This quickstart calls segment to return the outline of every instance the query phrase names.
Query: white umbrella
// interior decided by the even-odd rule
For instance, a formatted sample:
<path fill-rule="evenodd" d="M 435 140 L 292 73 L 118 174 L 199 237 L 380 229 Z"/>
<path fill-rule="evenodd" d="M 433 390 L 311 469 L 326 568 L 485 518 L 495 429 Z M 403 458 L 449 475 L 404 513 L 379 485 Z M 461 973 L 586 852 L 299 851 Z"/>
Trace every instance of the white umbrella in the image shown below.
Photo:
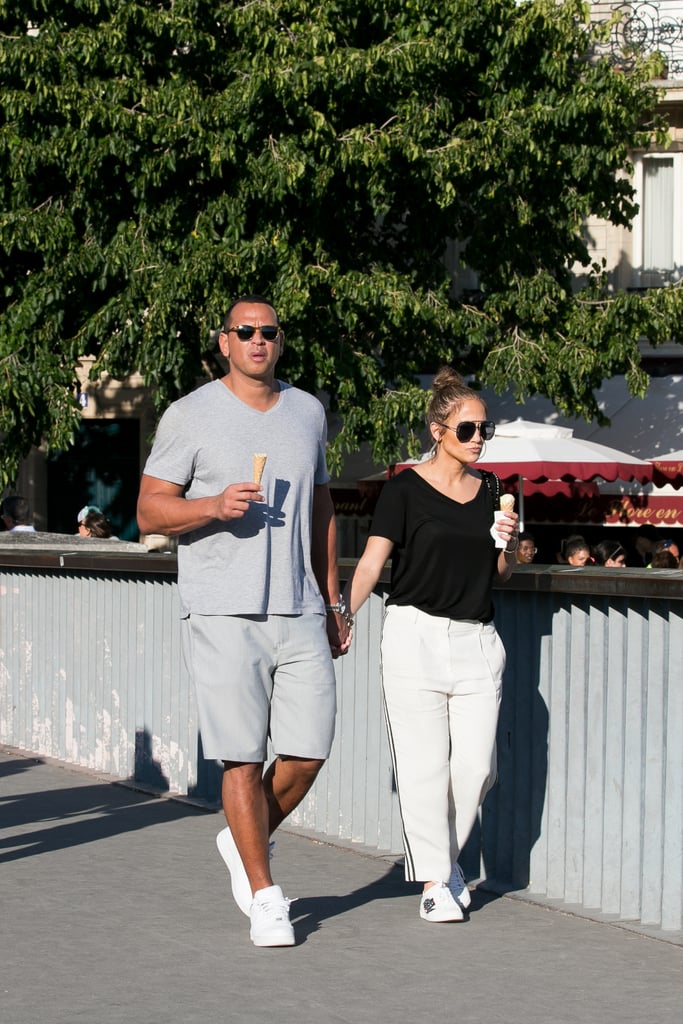
<path fill-rule="evenodd" d="M 495 472 L 504 480 L 511 480 L 518 475 L 535 482 L 580 480 L 585 481 L 601 478 L 607 480 L 623 479 L 647 482 L 653 479 L 653 467 L 648 461 L 598 443 L 574 437 L 572 428 L 519 420 L 497 425 L 494 439 L 485 443 L 478 465 Z"/>

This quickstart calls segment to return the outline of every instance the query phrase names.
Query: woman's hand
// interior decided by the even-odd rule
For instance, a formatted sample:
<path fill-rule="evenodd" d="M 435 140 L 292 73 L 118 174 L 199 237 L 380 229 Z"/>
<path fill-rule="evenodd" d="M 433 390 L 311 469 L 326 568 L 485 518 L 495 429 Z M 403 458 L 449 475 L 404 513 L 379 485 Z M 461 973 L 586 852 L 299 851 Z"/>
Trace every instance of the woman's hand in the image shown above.
<path fill-rule="evenodd" d="M 517 513 L 513 512 L 506 512 L 497 519 L 495 526 L 495 531 L 500 538 L 505 542 L 505 548 L 508 553 L 514 553 L 518 547 L 519 525 L 519 517 Z"/>

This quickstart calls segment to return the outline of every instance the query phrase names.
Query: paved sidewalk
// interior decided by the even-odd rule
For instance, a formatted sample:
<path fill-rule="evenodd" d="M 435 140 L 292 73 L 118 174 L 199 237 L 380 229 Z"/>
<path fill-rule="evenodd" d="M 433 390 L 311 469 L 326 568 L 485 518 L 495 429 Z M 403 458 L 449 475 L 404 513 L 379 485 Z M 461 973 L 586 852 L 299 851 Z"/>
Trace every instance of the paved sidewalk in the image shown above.
<path fill-rule="evenodd" d="M 293 832 L 278 833 L 273 872 L 287 894 L 300 897 L 291 909 L 298 942 L 294 948 L 256 949 L 248 939 L 248 921 L 232 902 L 227 873 L 214 845 L 223 817 L 166 799 L 156 799 L 69 768 L 0 749 L 0 1024 L 217 1024 L 364 1024 L 370 1022 L 449 1024 L 632 1024 L 680 1024 L 683 989 L 683 950 L 680 946 L 515 899 L 475 892 L 470 920 L 460 925 L 430 925 L 418 919 L 418 886 L 405 884 L 395 861 L 319 842 Z"/>

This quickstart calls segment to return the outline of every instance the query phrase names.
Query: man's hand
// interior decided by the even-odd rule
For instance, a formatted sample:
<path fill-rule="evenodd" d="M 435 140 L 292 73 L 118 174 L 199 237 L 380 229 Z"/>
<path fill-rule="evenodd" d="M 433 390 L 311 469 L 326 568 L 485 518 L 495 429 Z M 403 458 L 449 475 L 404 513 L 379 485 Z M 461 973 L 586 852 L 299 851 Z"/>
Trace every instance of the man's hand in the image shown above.
<path fill-rule="evenodd" d="M 144 475 L 141 480 L 137 509 L 138 524 L 143 534 L 158 533 L 170 536 L 179 535 L 201 528 L 215 520 L 226 521 L 243 517 L 252 501 L 260 502 L 264 501 L 260 485 L 250 482 L 231 484 L 218 494 L 206 497 L 186 499 L 183 485 Z"/>
<path fill-rule="evenodd" d="M 251 502 L 264 502 L 261 485 L 251 482 L 230 484 L 216 499 L 216 511 L 215 518 L 221 521 L 226 521 L 243 517 L 248 510 Z"/>
<path fill-rule="evenodd" d="M 342 613 L 329 611 L 326 614 L 326 620 L 327 634 L 333 660 L 346 654 L 350 646 L 352 637 L 352 631 L 349 627 Z"/>

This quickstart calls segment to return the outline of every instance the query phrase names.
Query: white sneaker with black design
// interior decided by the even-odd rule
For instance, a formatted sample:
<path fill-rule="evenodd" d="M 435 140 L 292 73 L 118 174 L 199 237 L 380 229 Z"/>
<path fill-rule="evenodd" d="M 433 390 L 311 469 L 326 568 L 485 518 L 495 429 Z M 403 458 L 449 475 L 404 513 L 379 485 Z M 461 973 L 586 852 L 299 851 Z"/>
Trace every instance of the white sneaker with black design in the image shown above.
<path fill-rule="evenodd" d="M 423 920 L 431 922 L 456 922 L 465 920 L 463 909 L 453 896 L 446 883 L 438 882 L 422 893 L 420 904 L 420 916 Z"/>
<path fill-rule="evenodd" d="M 251 925 L 250 936 L 254 944 L 258 947 L 267 947 L 290 946 L 295 944 L 294 931 L 290 921 L 290 901 L 284 897 L 280 886 L 274 885 L 255 892 L 250 910 Z"/>
<path fill-rule="evenodd" d="M 460 905 L 464 909 L 468 909 L 471 903 L 471 895 L 466 883 L 463 873 L 457 861 L 453 865 L 448 887 L 453 897 Z"/>

